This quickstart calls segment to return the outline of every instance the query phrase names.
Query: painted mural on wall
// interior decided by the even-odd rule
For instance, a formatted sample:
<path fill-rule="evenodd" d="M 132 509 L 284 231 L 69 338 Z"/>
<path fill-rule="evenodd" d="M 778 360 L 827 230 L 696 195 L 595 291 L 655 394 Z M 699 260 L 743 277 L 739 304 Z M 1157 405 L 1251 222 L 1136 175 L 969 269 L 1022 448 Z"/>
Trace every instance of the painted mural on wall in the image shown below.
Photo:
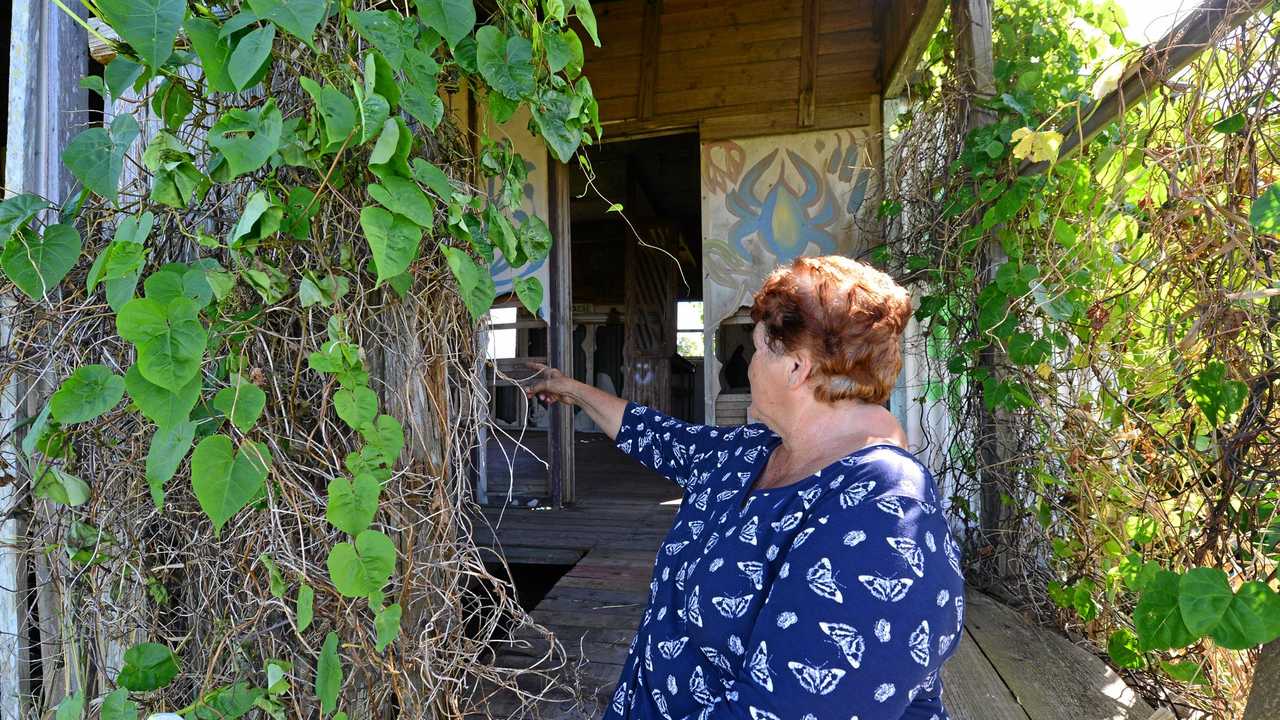
<path fill-rule="evenodd" d="M 876 192 L 873 165 L 867 151 L 868 131 L 857 128 L 702 143 L 704 318 L 708 339 L 722 320 L 750 303 L 754 294 L 774 267 L 802 256 L 837 254 L 856 256 L 867 249 L 875 202 L 867 200 Z M 712 407 L 718 391 L 718 367 L 723 358 L 712 358 L 707 371 L 708 413 L 713 413 Z"/>
<path fill-rule="evenodd" d="M 531 214 L 544 219 L 549 218 L 548 191 L 548 157 L 544 143 L 528 131 L 529 116 L 527 108 L 522 106 L 521 110 L 506 123 L 500 126 L 500 133 L 509 138 L 515 151 L 525 159 L 528 170 L 527 180 L 522 190 L 522 205 L 510 213 L 510 218 L 515 224 L 523 223 Z M 495 247 L 495 259 L 490 269 L 499 297 L 514 292 L 513 284 L 516 278 L 536 276 L 542 284 L 544 298 L 538 313 L 543 319 L 547 320 L 550 303 L 550 292 L 549 257 L 537 262 L 531 262 L 513 270 Z M 502 189 L 495 179 L 490 179 L 485 190 L 490 198 L 496 197 Z"/>

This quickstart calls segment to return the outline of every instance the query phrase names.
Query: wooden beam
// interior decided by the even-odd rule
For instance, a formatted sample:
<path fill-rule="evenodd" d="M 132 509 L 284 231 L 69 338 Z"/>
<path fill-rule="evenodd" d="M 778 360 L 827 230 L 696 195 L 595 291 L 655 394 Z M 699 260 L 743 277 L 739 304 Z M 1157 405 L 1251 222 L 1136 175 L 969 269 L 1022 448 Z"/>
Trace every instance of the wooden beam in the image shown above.
<path fill-rule="evenodd" d="M 640 77 L 636 116 L 641 122 L 652 118 L 654 112 L 658 70 L 658 58 L 660 49 L 662 0 L 646 0 L 642 24 L 641 59 Z"/>
<path fill-rule="evenodd" d="M 1117 87 L 1098 101 L 1082 107 L 1059 129 L 1065 138 L 1060 146 L 1059 159 L 1067 157 L 1078 151 L 1107 126 L 1185 67 L 1210 46 L 1225 32 L 1241 24 L 1266 4 L 1269 0 L 1206 0 L 1165 36 L 1147 47 L 1140 58 L 1127 69 Z M 1023 176 L 1041 173 L 1051 165 L 1047 162 L 1034 163 L 1024 162 L 1019 171 Z"/>
<path fill-rule="evenodd" d="M 818 67 L 818 50 L 819 20 L 821 11 L 820 0 L 804 0 L 801 18 L 802 25 L 801 38 L 799 102 L 797 123 L 800 128 L 808 128 L 814 125 L 816 113 L 816 90 Z"/>
<path fill-rule="evenodd" d="M 898 97 L 905 89 L 907 80 L 918 64 L 931 38 L 937 29 L 947 5 L 947 0 L 924 0 L 923 6 L 919 7 L 911 18 L 911 28 L 906 41 L 895 58 L 885 58 L 890 61 L 883 82 L 883 96 L 887 98 Z M 896 11 L 901 6 L 901 0 L 893 4 Z M 882 37 L 882 42 L 888 39 Z"/>
<path fill-rule="evenodd" d="M 571 302 L 572 277 L 569 203 L 571 195 L 568 166 L 552 160 L 548 173 L 549 199 L 549 225 L 553 238 L 550 262 L 550 302 L 548 346 L 551 365 L 572 378 L 573 368 Z M 549 433 L 551 505 L 556 508 L 574 501 L 574 447 L 573 408 L 557 403 L 552 407 Z"/>

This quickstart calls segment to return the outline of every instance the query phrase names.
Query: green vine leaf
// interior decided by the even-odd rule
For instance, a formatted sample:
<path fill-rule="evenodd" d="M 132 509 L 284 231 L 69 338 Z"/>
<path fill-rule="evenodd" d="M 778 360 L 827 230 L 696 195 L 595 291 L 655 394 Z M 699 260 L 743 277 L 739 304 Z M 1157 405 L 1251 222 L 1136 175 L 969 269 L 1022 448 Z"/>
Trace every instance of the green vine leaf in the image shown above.
<path fill-rule="evenodd" d="M 283 30 L 300 39 L 314 50 L 314 33 L 316 26 L 325 18 L 326 6 L 325 0 L 249 0 L 249 5 L 257 16 L 272 22 Z"/>
<path fill-rule="evenodd" d="M 360 213 L 360 224 L 372 252 L 374 264 L 377 272 L 377 284 L 381 284 L 390 278 L 404 273 L 418 256 L 422 235 L 422 228 L 410 220 L 377 207 L 365 207 Z"/>
<path fill-rule="evenodd" d="M 459 42 L 470 33 L 476 22 L 475 8 L 472 0 L 417 0 L 418 9 L 425 24 L 443 37 L 451 48 L 457 46 Z"/>
<path fill-rule="evenodd" d="M 244 90 L 261 82 L 267 71 L 272 47 L 275 37 L 275 25 L 267 25 L 246 34 L 238 43 L 229 58 L 228 73 L 235 90 Z"/>
<path fill-rule="evenodd" d="M 389 415 L 379 415 L 374 422 L 360 428 L 359 432 L 366 442 L 369 450 L 377 452 L 381 457 L 383 463 L 389 467 L 394 466 L 405 444 L 405 437 L 403 428 L 399 421 Z"/>
<path fill-rule="evenodd" d="M 582 141 L 583 135 L 575 110 L 580 104 L 574 96 L 566 93 L 552 90 L 547 90 L 542 92 L 536 104 L 531 105 L 531 112 L 539 131 L 547 145 L 561 162 L 569 163 Z"/>
<path fill-rule="evenodd" d="M 86 365 L 78 368 L 65 380 L 49 400 L 53 419 L 64 425 L 79 423 L 94 419 L 116 406 L 123 397 L 125 389 L 124 379 L 103 365 Z"/>
<path fill-rule="evenodd" d="M 334 711 L 337 705 L 337 700 L 343 680 L 343 673 L 341 659 L 338 653 L 338 636 L 333 632 L 329 632 L 326 636 L 316 667 L 315 690 L 316 696 L 320 699 L 322 716 L 326 716 Z"/>
<path fill-rule="evenodd" d="M 232 424 L 243 433 L 247 433 L 257 421 L 265 408 L 266 398 L 265 392 L 238 374 L 233 380 L 231 386 L 222 389 L 214 396 L 213 407 L 222 412 L 231 419 Z"/>
<path fill-rule="evenodd" d="M 299 302 L 302 307 L 308 307 L 318 304 L 327 308 L 332 306 L 349 292 L 350 287 L 347 278 L 339 275 L 328 275 L 318 279 L 311 271 L 306 271 L 299 285 Z"/>
<path fill-rule="evenodd" d="M 1141 667 L 1142 661 L 1141 653 L 1138 648 L 1138 639 L 1132 632 L 1126 629 L 1120 629 L 1112 633 L 1109 637 L 1107 646 L 1109 655 L 1118 667 L 1133 669 Z"/>
<path fill-rule="evenodd" d="M 161 427 L 171 427 L 187 421 L 199 398 L 201 386 L 201 379 L 198 374 L 176 391 L 171 390 L 152 383 L 143 376 L 137 364 L 128 369 L 124 377 L 125 387 L 131 399 L 145 417 Z"/>
<path fill-rule="evenodd" d="M 362 11 L 346 10 L 346 16 L 348 21 L 360 36 L 369 42 L 380 51 L 392 68 L 397 69 L 401 68 L 406 50 L 413 47 L 417 38 L 417 23 L 393 11 Z"/>
<path fill-rule="evenodd" d="M 372 151 L 369 157 L 370 165 L 387 163 L 393 156 L 399 143 L 399 128 L 393 119 L 388 118 L 385 122 Z"/>
<path fill-rule="evenodd" d="M 415 48 L 406 49 L 404 63 L 405 69 L 404 76 L 405 80 L 402 90 L 401 104 L 407 112 L 431 130 L 435 129 L 443 117 L 444 111 L 443 101 L 438 93 L 438 75 L 441 67 L 430 55 Z"/>
<path fill-rule="evenodd" d="M 1258 233 L 1276 235 L 1280 235 L 1280 183 L 1273 183 L 1266 188 L 1253 203 L 1250 212 L 1250 223 Z"/>
<path fill-rule="evenodd" d="M 395 569 L 396 553 L 394 543 L 384 534 L 375 530 L 365 530 L 356 537 L 354 545 L 344 542 L 337 543 L 327 558 L 327 566 L 335 586 L 341 594 L 347 597 L 370 597 L 380 595 L 381 589 L 390 579 Z"/>
<path fill-rule="evenodd" d="M 114 202 L 117 197 L 119 181 L 123 167 L 123 157 L 141 131 L 137 123 L 131 114 L 120 114 L 113 119 L 109 129 L 98 127 L 85 130 L 71 140 L 62 152 L 62 161 L 72 173 L 89 190 Z"/>
<path fill-rule="evenodd" d="M 518 298 L 527 310 L 536 316 L 542 304 L 543 298 L 543 287 L 540 280 L 535 276 L 516 278 L 513 284 Z"/>
<path fill-rule="evenodd" d="M 84 691 L 81 689 L 65 697 L 58 705 L 54 716 L 54 720 L 82 720 L 85 701 L 84 696 Z"/>
<path fill-rule="evenodd" d="M 202 201 L 213 181 L 195 166 L 194 158 L 174 136 L 160 131 L 152 140 L 143 155 L 143 164 L 152 174 L 152 185 L 151 200 L 175 208 L 183 208 Z"/>
<path fill-rule="evenodd" d="M 191 715 L 191 720 L 237 720 L 250 712 L 264 695 L 264 691 L 245 682 L 238 682 L 213 690 L 204 696 Z"/>
<path fill-rule="evenodd" d="M 596 19 L 589 0 L 572 0 L 575 14 L 592 40 L 595 47 L 600 47 L 600 41 L 598 36 Z"/>
<path fill-rule="evenodd" d="M 491 275 L 487 269 L 479 266 L 465 251 L 442 245 L 441 250 L 445 255 L 451 271 L 459 284 L 463 302 L 474 320 L 478 322 L 487 315 L 496 297 L 496 288 Z"/>
<path fill-rule="evenodd" d="M 107 23 L 137 52 L 141 59 L 153 68 L 158 68 L 166 62 L 172 53 L 175 40 L 185 14 L 186 4 L 183 0 L 98 0 L 97 5 Z"/>
<path fill-rule="evenodd" d="M 553 72 L 564 70 L 567 77 L 572 79 L 581 73 L 584 63 L 584 50 L 580 39 L 572 28 L 561 31 L 547 34 L 545 40 L 549 69 Z"/>
<path fill-rule="evenodd" d="M 1280 636 L 1280 594 L 1261 581 L 1250 581 L 1241 585 L 1234 595 L 1221 620 L 1210 633 L 1213 639 L 1222 647 L 1234 650 L 1245 650 L 1270 642 Z"/>
<path fill-rule="evenodd" d="M 208 142 L 221 153 L 226 162 L 229 175 L 228 180 L 261 168 L 279 147 L 283 126 L 283 118 L 273 99 L 269 99 L 265 104 L 256 110 L 230 109 L 210 129 Z"/>
<path fill-rule="evenodd" d="M 161 117 L 166 128 L 172 131 L 180 129 L 184 120 L 192 111 L 194 106 L 192 97 L 184 85 L 167 77 L 152 96 L 151 107 L 154 113 Z"/>
<path fill-rule="evenodd" d="M 375 650 L 380 653 L 392 642 L 398 637 L 401 627 L 402 610 L 400 604 L 393 604 L 379 611 L 375 618 L 376 641 Z"/>
<path fill-rule="evenodd" d="M 385 163 L 375 164 L 371 163 L 369 167 L 370 171 L 384 182 L 390 177 L 394 176 L 407 177 L 412 174 L 408 164 L 408 156 L 412 153 L 414 143 L 412 131 L 408 127 L 402 117 L 390 118 L 396 123 L 398 130 L 395 151 Z"/>
<path fill-rule="evenodd" d="M 12 235 L 38 214 L 42 210 L 53 207 L 51 203 L 33 194 L 23 193 L 4 199 L 0 204 L 0 246 L 7 244 Z"/>
<path fill-rule="evenodd" d="M 266 446 L 260 443 L 248 443 L 233 455 L 233 446 L 230 437 L 219 434 L 206 438 L 197 446 L 192 458 L 191 469 L 193 487 L 201 508 L 214 524 L 215 533 L 219 533 L 223 526 L 258 494 L 264 486 L 271 456 Z"/>
<path fill-rule="evenodd" d="M 357 99 L 357 109 L 361 132 L 357 144 L 363 144 L 376 137 L 382 130 L 382 126 L 390 116 L 390 106 L 387 99 L 376 93 L 366 93 L 358 86 L 354 88 Z"/>
<path fill-rule="evenodd" d="M 129 700 L 129 691 L 125 688 L 118 688 L 105 696 L 101 704 L 100 715 L 101 720 L 138 720 L 138 706 Z"/>
<path fill-rule="evenodd" d="M 59 224 L 46 227 L 42 235 L 37 235 L 34 231 L 24 228 L 11 237 L 0 255 L 0 266 L 11 281 L 31 299 L 40 300 L 62 281 L 78 259 L 82 248 L 80 236 L 73 225 Z"/>
<path fill-rule="evenodd" d="M 545 222 L 539 217 L 531 214 L 519 228 L 519 233 L 521 245 L 528 262 L 536 263 L 541 261 L 547 257 L 553 244 L 553 237 Z"/>
<path fill-rule="evenodd" d="M 354 537 L 358 535 L 368 528 L 377 510 L 381 487 L 380 483 L 369 474 L 357 475 L 352 482 L 340 477 L 332 480 L 327 489 L 328 496 L 326 518 L 334 527 Z"/>
<path fill-rule="evenodd" d="M 285 201 L 284 214 L 281 226 L 281 231 L 299 240 L 309 239 L 311 228 L 310 220 L 320 211 L 320 204 L 315 201 L 316 194 L 308 188 L 300 186 L 291 189 Z"/>
<path fill-rule="evenodd" d="M 530 61 L 532 57 L 532 47 L 528 40 L 519 36 L 507 38 L 501 30 L 492 26 L 485 26 L 476 31 L 477 52 L 476 57 L 478 68 L 482 76 L 490 86 L 512 100 L 521 100 L 532 95 L 535 87 L 534 70 Z"/>
<path fill-rule="evenodd" d="M 350 98 L 337 89 L 330 85 L 321 86 L 309 78 L 301 77 L 298 81 L 306 92 L 311 96 L 322 119 L 327 140 L 326 153 L 342 145 L 355 129 L 357 118 L 355 105 Z"/>
<path fill-rule="evenodd" d="M 165 496 L 164 486 L 173 476 L 193 445 L 196 428 L 195 422 L 184 421 L 168 427 L 159 427 L 153 435 L 150 444 L 145 467 L 145 475 L 153 502 L 157 510 L 162 510 Z"/>
<path fill-rule="evenodd" d="M 1227 367 L 1220 361 L 1212 360 L 1188 382 L 1191 396 L 1197 406 L 1201 409 L 1211 425 L 1217 427 L 1241 409 L 1248 395 L 1248 387 L 1244 382 L 1227 378 Z"/>
<path fill-rule="evenodd" d="M 369 96 L 376 94 L 385 99 L 391 108 L 395 108 L 400 102 L 400 91 L 393 69 L 385 57 L 377 51 L 373 51 L 366 54 L 364 67 L 365 95 Z"/>
<path fill-rule="evenodd" d="M 1179 599 L 1179 576 L 1175 573 L 1161 569 L 1146 585 L 1134 614 L 1134 619 L 1139 638 L 1139 648 L 1143 651 L 1183 648 L 1198 639 L 1187 627 L 1181 613 Z"/>
<path fill-rule="evenodd" d="M 310 625 L 312 621 L 314 612 L 314 589 L 309 585 L 304 582 L 300 584 L 296 598 L 295 606 L 297 631 L 299 634 L 305 631 Z"/>
<path fill-rule="evenodd" d="M 228 245 L 233 249 L 251 252 L 256 249 L 259 242 L 267 239 L 279 231 L 284 217 L 284 210 L 270 193 L 264 190 L 257 190 L 251 194 L 246 202 L 244 211 L 234 227 L 228 240 Z"/>
<path fill-rule="evenodd" d="M 235 92 L 235 87 L 231 80 L 228 70 L 232 49 L 229 42 L 221 37 L 218 25 L 212 20 L 191 16 L 186 19 L 183 27 L 199 59 L 208 92 Z M 118 58 L 107 67 L 109 68 L 119 62 Z"/>
<path fill-rule="evenodd" d="M 37 470 L 34 494 L 38 497 L 47 499 L 58 504 L 75 507 L 82 504 L 88 500 L 91 494 L 90 488 L 83 480 L 57 467 L 49 466 Z"/>
<path fill-rule="evenodd" d="M 452 197 L 453 191 L 449 177 L 437 166 L 420 158 L 414 158 L 412 165 L 412 177 L 420 183 L 426 186 L 434 192 L 438 198 L 446 201 Z"/>
<path fill-rule="evenodd" d="M 170 684 L 177 675 L 179 670 L 178 662 L 172 651 L 164 645 L 156 643 L 141 643 L 130 648 L 124 655 L 125 664 L 116 679 L 118 685 L 134 692 L 146 692 L 165 687 Z"/>
<path fill-rule="evenodd" d="M 198 309 L 195 303 L 186 298 L 177 298 L 164 303 L 151 298 L 137 298 L 126 303 L 116 316 L 117 331 L 122 338 L 135 344 L 138 349 L 137 365 L 144 378 L 154 384 L 174 392 L 181 391 L 199 372 L 201 359 L 207 342 L 207 333 L 198 318 Z"/>
<path fill-rule="evenodd" d="M 149 275 L 144 284 L 146 297 L 164 303 L 180 298 L 190 300 L 198 310 L 204 308 L 213 299 L 213 290 L 208 281 L 206 271 L 202 268 L 189 266 L 182 263 L 169 263 Z"/>
<path fill-rule="evenodd" d="M 403 216 L 421 227 L 430 229 L 434 222 L 434 203 L 417 185 L 414 181 L 396 175 L 389 175 L 383 179 L 383 184 L 373 184 L 368 187 L 368 192 L 372 198 L 392 213 Z"/>
<path fill-rule="evenodd" d="M 1219 568 L 1193 568 L 1181 576 L 1178 594 L 1179 609 L 1188 630 L 1196 636 L 1201 636 L 1207 634 L 1217 627 L 1232 601 L 1233 596 L 1226 573 Z"/>
<path fill-rule="evenodd" d="M 268 580 L 269 590 L 273 597 L 282 598 L 285 592 L 285 582 L 280 570 L 270 555 L 263 553 L 258 556 L 258 562 L 265 566 L 268 571 Z"/>
<path fill-rule="evenodd" d="M 113 240 L 95 260 L 89 271 L 86 281 L 87 292 L 92 293 L 100 282 L 123 279 L 132 277 L 134 285 L 146 258 L 145 242 L 154 222 L 154 215 L 148 211 L 136 216 L 126 216 L 119 220 Z"/>
<path fill-rule="evenodd" d="M 121 55 L 117 55 L 104 69 L 104 84 L 112 97 L 118 99 L 129 89 L 135 86 L 145 69 L 143 65 L 136 63 Z"/>
<path fill-rule="evenodd" d="M 334 407 L 340 418 L 351 428 L 357 430 L 374 421 L 377 414 L 378 399 L 377 394 L 367 387 L 358 387 L 349 389 L 340 389 L 334 395 Z"/>

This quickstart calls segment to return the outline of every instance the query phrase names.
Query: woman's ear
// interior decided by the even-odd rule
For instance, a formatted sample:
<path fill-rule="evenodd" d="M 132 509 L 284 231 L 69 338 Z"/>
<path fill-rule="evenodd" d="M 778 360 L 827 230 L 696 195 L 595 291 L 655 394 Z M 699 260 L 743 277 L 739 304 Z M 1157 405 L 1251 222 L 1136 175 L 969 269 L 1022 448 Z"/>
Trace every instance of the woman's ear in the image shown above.
<path fill-rule="evenodd" d="M 801 350 L 796 352 L 787 354 L 786 359 L 788 366 L 788 385 L 793 388 L 798 388 L 804 385 L 812 375 L 813 363 L 807 352 Z"/>

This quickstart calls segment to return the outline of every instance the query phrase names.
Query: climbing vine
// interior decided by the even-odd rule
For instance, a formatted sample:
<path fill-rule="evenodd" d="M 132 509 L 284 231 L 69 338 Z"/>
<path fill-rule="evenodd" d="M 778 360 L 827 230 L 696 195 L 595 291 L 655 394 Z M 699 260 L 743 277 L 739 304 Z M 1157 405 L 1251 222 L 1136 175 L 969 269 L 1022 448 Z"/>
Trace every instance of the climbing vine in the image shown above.
<path fill-rule="evenodd" d="M 1274 265 L 1280 221 L 1280 188 L 1274 154 L 1280 27 L 1267 9 L 1237 29 L 1223 30 L 1203 57 L 1075 154 L 1059 158 L 1064 123 L 1113 88 L 1135 52 L 1122 33 L 1124 18 L 1111 2 L 995 2 L 995 93 L 976 100 L 960 92 L 949 31 L 935 38 L 915 102 L 901 120 L 883 212 L 897 239 L 877 253 L 918 287 L 921 342 L 930 368 L 920 402 L 946 432 L 932 439 L 954 496 L 952 511 L 969 530 L 971 578 L 1027 602 L 1088 638 L 1155 703 L 1227 718 L 1242 709 L 1248 690 L 1251 650 L 1280 636 L 1280 595 L 1276 588 L 1280 516 L 1276 514 L 1280 375 L 1274 344 L 1280 313 L 1280 275 Z M 956 131 L 976 113 L 985 120 L 966 133 Z"/>
<path fill-rule="evenodd" d="M 90 21 L 61 6 L 116 53 L 103 72 L 81 84 L 102 97 L 109 116 L 74 136 L 60 155 L 79 187 L 61 206 L 28 193 L 0 203 L 0 269 L 25 300 L 8 320 L 18 331 L 9 383 L 53 383 L 49 397 L 23 431 L 20 460 L 42 520 L 31 541 L 45 545 L 68 604 L 60 635 L 68 677 L 56 718 L 75 719 L 95 703 L 106 720 L 133 720 L 141 703 L 193 718 L 235 718 L 257 708 L 278 719 L 317 705 L 323 717 L 425 711 L 460 717 L 467 693 L 502 677 L 482 676 L 488 631 L 475 629 L 475 580 L 486 575 L 465 529 L 466 435 L 472 422 L 473 328 L 496 300 L 489 266 L 499 254 L 513 269 L 544 260 L 552 248 L 552 233 L 536 215 L 514 223 L 529 168 L 498 129 L 524 109 L 532 132 L 564 163 L 601 134 L 596 103 L 583 69 L 582 32 L 599 44 L 588 0 L 502 0 L 487 19 L 470 0 L 364 3 L 293 0 L 202 3 L 179 0 L 84 0 Z M 468 94 L 483 115 L 471 137 L 445 105 Z M 544 288 L 531 276 L 515 281 L 515 296 L 536 313 Z M 470 184 L 476 177 L 499 189 L 486 194 Z M 107 648 L 133 637 L 118 659 Z M 77 638 L 94 638 L 92 653 L 78 648 Z"/>

